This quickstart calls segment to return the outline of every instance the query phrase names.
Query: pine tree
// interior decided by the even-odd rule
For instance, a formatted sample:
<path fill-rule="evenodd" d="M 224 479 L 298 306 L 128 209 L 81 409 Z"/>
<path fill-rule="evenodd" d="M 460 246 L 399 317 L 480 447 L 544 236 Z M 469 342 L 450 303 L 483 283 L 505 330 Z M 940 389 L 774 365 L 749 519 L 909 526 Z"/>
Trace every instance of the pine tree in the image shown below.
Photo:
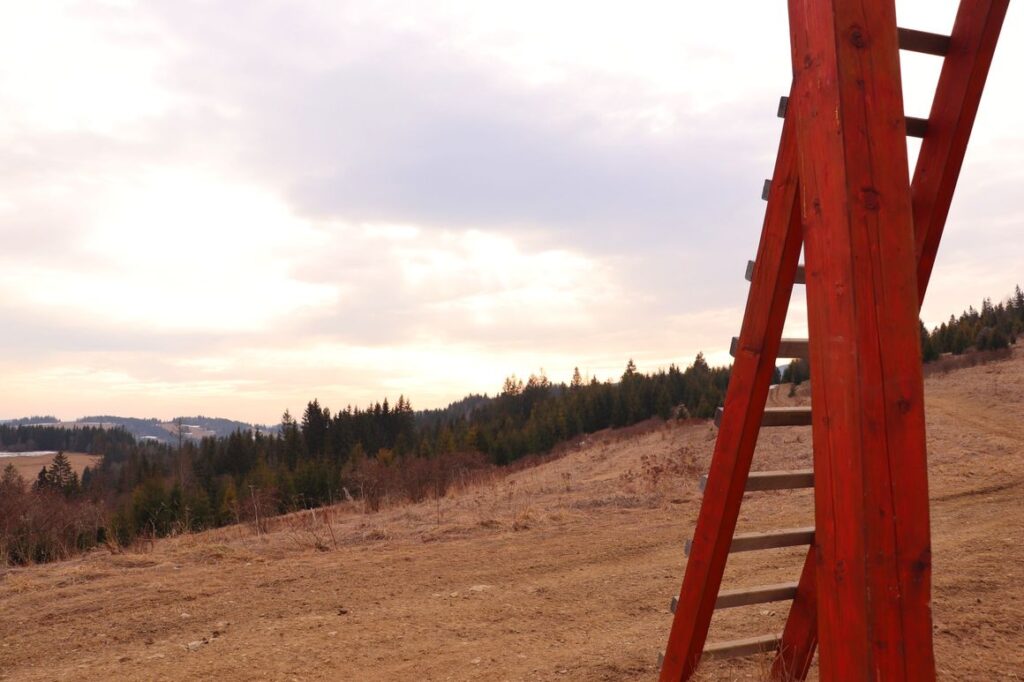
<path fill-rule="evenodd" d="M 302 419 L 301 430 L 306 446 L 307 454 L 312 457 L 323 456 L 327 438 L 327 425 L 330 419 L 325 419 L 325 415 L 319 404 L 318 399 L 314 400 L 308 403 Z"/>
<path fill-rule="evenodd" d="M 49 477 L 52 482 L 59 486 L 63 486 L 69 480 L 72 473 L 72 469 L 66 455 L 62 452 L 58 452 L 54 457 L 49 468 Z"/>
<path fill-rule="evenodd" d="M 61 450 L 54 457 L 49 467 L 44 469 L 41 475 L 45 480 L 45 487 L 62 492 L 67 495 L 75 494 L 79 487 L 78 476 L 74 471 L 66 455 Z"/>
<path fill-rule="evenodd" d="M 939 354 L 932 339 L 932 335 L 928 331 L 923 322 L 919 322 L 920 328 L 922 359 L 925 363 L 931 362 L 939 358 Z"/>
<path fill-rule="evenodd" d="M 24 480 L 20 475 L 15 467 L 12 463 L 8 463 L 4 468 L 2 476 L 0 476 L 0 491 L 11 492 L 15 490 L 22 491 L 25 484 Z"/>
<path fill-rule="evenodd" d="M 662 419 L 666 420 L 670 418 L 672 410 L 672 401 L 667 387 L 663 385 L 658 392 L 656 402 L 656 412 Z"/>

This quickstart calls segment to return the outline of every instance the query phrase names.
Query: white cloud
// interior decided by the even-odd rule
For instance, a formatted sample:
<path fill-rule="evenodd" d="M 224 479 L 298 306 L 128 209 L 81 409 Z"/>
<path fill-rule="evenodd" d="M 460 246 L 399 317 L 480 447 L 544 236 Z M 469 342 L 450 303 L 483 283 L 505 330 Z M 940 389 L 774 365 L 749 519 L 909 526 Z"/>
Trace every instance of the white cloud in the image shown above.
<path fill-rule="evenodd" d="M 155 24 L 146 21 L 138 10 L 120 11 L 110 2 L 89 7 L 81 2 L 43 1 L 5 4 L 0 30 L 0 104 L 5 114 L 0 121 L 0 130 L 9 133 L 27 130 L 52 132 L 87 131 L 112 136 L 123 135 L 140 121 L 161 115 L 175 104 L 175 95 L 158 84 L 159 73 L 173 47 Z M 127 33 L 130 40 L 117 40 Z"/>
<path fill-rule="evenodd" d="M 89 315 L 101 321 L 144 326 L 149 329 L 236 331 L 268 330 L 275 320 L 303 307 L 332 305 L 338 296 L 333 287 L 302 282 L 288 275 L 289 261 L 298 251 L 297 242 L 308 248 L 319 248 L 319 234 L 294 216 L 281 200 L 264 190 L 231 183 L 195 170 L 156 168 L 111 180 L 104 188 L 104 199 L 91 218 L 79 223 L 75 251 L 91 265 L 85 274 L 64 262 L 23 264 L 8 259 L 0 276 L 0 289 L 6 298 L 50 310 L 57 315 Z"/>
<path fill-rule="evenodd" d="M 403 0 L 352 2 L 53 2 L 4 4 L 0 16 L 0 297 L 7 326 L 0 336 L 1 413 L 208 412 L 268 421 L 315 395 L 331 406 L 409 393 L 418 407 L 440 405 L 469 391 L 496 390 L 505 374 L 546 370 L 564 380 L 575 365 L 603 378 L 620 374 L 628 356 L 646 370 L 689 361 L 699 349 L 720 363 L 741 322 L 745 292 L 743 265 L 753 255 L 761 221 L 760 182 L 771 169 L 779 132 L 774 99 L 787 90 L 790 73 L 785 4 L 644 2 L 623 5 L 565 1 L 408 3 Z M 1016 200 L 1024 149 L 1016 115 L 1021 103 L 1015 70 L 1024 57 L 1021 20 L 1009 13 L 925 308 L 925 320 L 937 321 L 986 295 L 1004 296 L 1020 278 L 1015 250 L 1024 219 Z M 939 67 L 933 57 L 903 56 L 908 113 L 925 116 Z M 899 4 L 901 24 L 947 32 L 957 3 L 908 0 Z M 806 332 L 806 308 L 798 289 L 786 333 Z"/>

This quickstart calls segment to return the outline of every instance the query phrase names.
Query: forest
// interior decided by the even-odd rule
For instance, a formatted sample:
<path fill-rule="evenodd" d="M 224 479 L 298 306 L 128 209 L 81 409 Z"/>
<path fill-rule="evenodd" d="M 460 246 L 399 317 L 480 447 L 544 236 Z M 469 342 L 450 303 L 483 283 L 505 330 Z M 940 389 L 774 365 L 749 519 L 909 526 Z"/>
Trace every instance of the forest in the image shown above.
<path fill-rule="evenodd" d="M 272 433 L 238 430 L 227 436 L 183 441 L 180 447 L 136 440 L 122 429 L 85 428 L 70 430 L 14 423 L 0 424 L 0 450 L 42 449 L 103 454 L 100 464 L 77 477 L 60 455 L 32 481 L 24 481 L 10 465 L 0 475 L 0 561 L 19 564 L 60 559 L 97 545 L 126 546 L 138 538 L 191 532 L 351 499 L 361 500 L 368 512 L 379 508 L 386 499 L 420 500 L 445 494 L 454 481 L 489 467 L 507 465 L 602 429 L 628 426 L 649 419 L 707 419 L 724 400 L 730 368 L 709 366 L 700 353 L 691 365 L 642 374 L 630 359 L 616 382 L 583 377 L 577 369 L 568 384 L 551 382 L 542 372 L 524 379 L 508 376 L 496 397 L 471 395 L 443 409 L 416 412 L 405 396 L 362 407 L 347 406 L 334 412 L 314 398 L 298 418 L 285 411 L 279 430 Z M 1024 329 L 1024 295 L 1018 286 L 1013 297 L 996 305 L 985 299 L 979 311 L 972 308 L 929 331 L 922 325 L 922 357 L 926 363 L 945 355 L 1007 348 Z M 776 375 L 776 380 L 797 383 L 809 378 L 806 363 L 795 361 Z"/>
<path fill-rule="evenodd" d="M 361 499 L 368 510 L 377 509 L 387 497 L 418 501 L 430 496 L 443 496 L 453 481 L 476 470 L 505 465 L 529 455 L 540 454 L 573 437 L 611 427 L 627 426 L 654 417 L 708 418 L 723 398 L 729 375 L 728 368 L 711 368 L 699 354 L 692 365 L 644 374 L 629 360 L 619 381 L 584 380 L 577 369 L 569 385 L 551 382 L 544 374 L 506 378 L 499 396 L 471 396 L 444 409 L 417 413 L 403 395 L 392 405 L 387 399 L 364 408 L 348 406 L 335 412 L 312 399 L 297 420 L 286 410 L 277 433 L 239 430 L 228 436 L 183 442 L 180 447 L 136 441 L 123 430 L 80 429 L 66 430 L 42 426 L 0 425 L 0 440 L 7 449 L 51 449 L 102 454 L 101 464 L 76 476 L 60 456 L 32 482 L 23 481 L 9 466 L 0 478 L 0 556 L 14 564 L 58 559 L 101 543 L 129 544 L 137 538 L 189 532 L 331 503 L 348 498 Z"/>
<path fill-rule="evenodd" d="M 969 351 L 978 352 L 1005 350 L 1015 343 L 1024 329 L 1024 292 L 1018 284 L 1012 296 L 1002 302 L 995 304 L 988 298 L 983 301 L 979 310 L 971 306 L 959 316 L 950 315 L 950 319 L 929 331 L 922 321 L 920 328 L 922 359 L 924 363 L 932 363 L 944 356 L 961 356 Z M 782 382 L 797 385 L 810 378 L 808 362 L 801 360 L 793 360 L 782 370 Z"/>

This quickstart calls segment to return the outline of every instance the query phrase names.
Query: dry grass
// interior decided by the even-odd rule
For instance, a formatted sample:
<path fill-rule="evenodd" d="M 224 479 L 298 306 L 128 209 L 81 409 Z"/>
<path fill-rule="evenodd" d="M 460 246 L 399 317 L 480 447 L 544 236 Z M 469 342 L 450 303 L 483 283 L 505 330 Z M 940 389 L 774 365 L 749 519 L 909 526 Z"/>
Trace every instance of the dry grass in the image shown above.
<path fill-rule="evenodd" d="M 13 464 L 18 473 L 29 483 L 35 481 L 41 469 L 50 465 L 55 455 L 34 455 L 32 456 L 6 457 L 0 458 L 0 469 L 4 468 L 8 463 Z M 85 453 L 67 452 L 66 455 L 74 471 L 80 476 L 86 467 L 96 467 L 100 461 L 100 456 Z"/>
<path fill-rule="evenodd" d="M 695 480 L 706 469 L 716 433 L 707 423 L 662 425 L 652 422 L 623 433 L 598 433 L 533 467 L 457 482 L 446 498 L 409 505 L 384 501 L 380 512 L 365 515 L 357 501 L 272 519 L 258 537 L 253 526 L 238 526 L 158 541 L 143 550 L 114 555 L 101 551 L 60 564 L 7 570 L 0 577 L 0 679 L 174 679 L 389 680 L 410 677 L 433 680 L 646 680 L 655 677 L 655 661 L 669 628 L 668 600 L 678 589 L 684 567 L 682 542 L 692 527 L 701 498 Z M 1024 668 L 1024 404 L 1024 359 L 1019 352 L 1013 359 L 936 375 L 927 380 L 934 559 L 935 643 L 942 680 L 1015 680 Z M 741 531 L 804 525 L 812 520 L 810 491 L 748 494 L 740 518 Z M 795 549 L 739 554 L 730 559 L 725 580 L 730 587 L 792 580 L 798 574 L 804 551 Z M 810 462 L 809 429 L 789 428 L 764 431 L 755 458 L 756 469 L 798 468 Z M 713 620 L 711 640 L 758 634 L 782 627 L 786 604 L 723 610 Z M 768 659 L 709 664 L 701 671 L 702 680 L 756 680 L 763 676 Z M 784 390 L 770 399 L 778 403 L 806 400 L 803 389 L 791 400 Z"/>

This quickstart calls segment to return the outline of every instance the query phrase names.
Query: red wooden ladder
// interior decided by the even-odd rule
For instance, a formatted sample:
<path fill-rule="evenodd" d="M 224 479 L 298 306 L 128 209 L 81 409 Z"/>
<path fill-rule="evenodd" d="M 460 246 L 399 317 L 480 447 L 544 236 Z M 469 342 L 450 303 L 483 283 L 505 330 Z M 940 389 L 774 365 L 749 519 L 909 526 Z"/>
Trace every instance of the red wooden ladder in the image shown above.
<path fill-rule="evenodd" d="M 662 682 L 688 680 L 701 660 L 776 651 L 771 673 L 776 680 L 805 679 L 817 647 L 821 680 L 934 680 L 930 608 L 930 546 L 918 312 L 925 293 L 1008 0 L 962 0 L 950 37 L 896 28 L 893 0 L 789 0 L 794 77 L 791 93 L 779 106 L 784 122 L 774 173 L 765 188 L 767 208 L 756 258 L 746 269 L 750 288 L 740 334 L 732 343 L 734 362 L 724 407 L 715 418 L 720 428 L 693 537 L 687 544 L 688 563 L 661 666 Z M 815 491 L 815 526 L 768 533 L 735 534 L 742 498 L 746 492 L 812 487 Z M 720 591 L 729 553 L 796 545 L 810 545 L 798 582 Z M 813 426 L 814 470 L 749 473 L 761 426 Z M 792 599 L 784 632 L 704 646 L 715 609 Z M 898 49 L 941 56 L 944 60 L 928 120 L 904 116 Z M 765 409 L 778 358 L 810 358 L 813 408 Z M 806 285 L 810 340 L 781 338 L 794 283 Z M 923 139 L 911 182 L 904 134 Z M 807 267 L 797 263 L 803 248 Z"/>

